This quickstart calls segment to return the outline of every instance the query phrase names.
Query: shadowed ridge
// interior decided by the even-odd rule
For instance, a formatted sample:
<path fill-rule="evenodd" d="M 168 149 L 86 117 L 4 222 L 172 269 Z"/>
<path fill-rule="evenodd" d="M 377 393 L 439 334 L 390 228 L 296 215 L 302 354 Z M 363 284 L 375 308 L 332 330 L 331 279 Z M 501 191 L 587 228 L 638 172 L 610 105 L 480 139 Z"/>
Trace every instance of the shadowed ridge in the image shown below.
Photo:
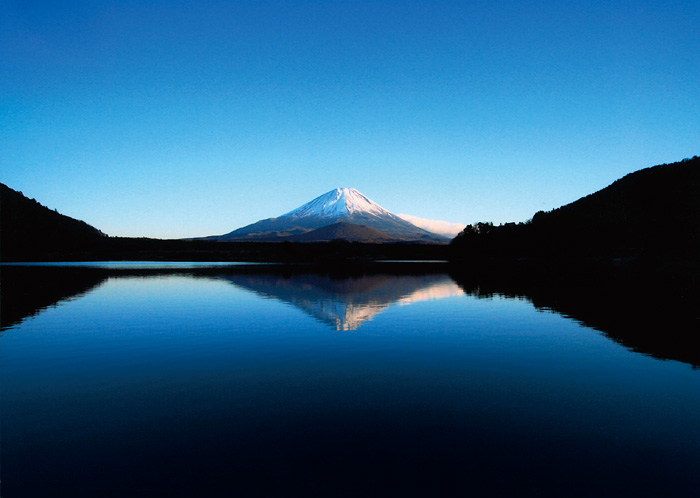
<path fill-rule="evenodd" d="M 345 240 L 351 242 L 373 243 L 396 242 L 396 239 L 370 227 L 343 222 L 339 222 L 303 234 L 286 237 L 285 240 L 300 242 L 319 242 L 335 240 Z"/>
<path fill-rule="evenodd" d="M 647 168 L 627 175 L 602 190 L 549 212 L 537 212 L 531 222 L 497 226 L 487 223 L 467 226 L 453 241 L 454 257 L 459 258 L 482 255 L 507 257 L 534 256 L 554 257 L 587 256 L 619 257 L 645 255 L 700 258 L 700 157 L 696 157 L 679 162 Z"/>
<path fill-rule="evenodd" d="M 36 255 L 44 255 L 53 251 L 77 251 L 96 247 L 108 237 L 97 229 L 82 221 L 68 217 L 46 207 L 1 183 L 0 185 L 0 257 L 2 261 L 30 260 Z"/>

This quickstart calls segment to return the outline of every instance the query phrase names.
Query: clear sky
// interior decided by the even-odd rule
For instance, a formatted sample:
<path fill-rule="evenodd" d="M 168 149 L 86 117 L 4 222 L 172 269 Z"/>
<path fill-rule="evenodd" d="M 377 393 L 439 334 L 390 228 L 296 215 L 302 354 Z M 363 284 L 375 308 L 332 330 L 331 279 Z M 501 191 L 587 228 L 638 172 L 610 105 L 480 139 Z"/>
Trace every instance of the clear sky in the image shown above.
<path fill-rule="evenodd" d="M 554 208 L 596 191 L 631 171 L 700 154 L 700 1 L 661 1 L 333 1 L 50 0 L 4 0 L 0 8 L 0 181 L 64 214 L 87 221 L 110 235 L 170 238 L 222 234 L 258 220 L 283 214 L 336 187 L 353 187 L 391 212 L 459 223 L 525 221 L 537 211 Z"/>

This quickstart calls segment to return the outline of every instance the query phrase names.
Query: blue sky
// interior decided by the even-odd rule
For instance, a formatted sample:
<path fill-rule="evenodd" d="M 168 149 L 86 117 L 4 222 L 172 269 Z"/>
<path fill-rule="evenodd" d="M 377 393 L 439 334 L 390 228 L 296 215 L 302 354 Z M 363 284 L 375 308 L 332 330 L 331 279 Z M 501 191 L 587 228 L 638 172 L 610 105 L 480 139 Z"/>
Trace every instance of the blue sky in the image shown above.
<path fill-rule="evenodd" d="M 5 0 L 0 17 L 0 127 L 0 181 L 57 211 L 86 221 L 111 235 L 173 238 L 221 234 L 264 218 L 280 215 L 336 187 L 353 187 L 392 212 L 460 223 L 524 221 L 538 211 L 551 209 L 593 192 L 635 170 L 700 154 L 700 5 L 699 1 L 509 2 L 319 1 L 55 1 Z"/>

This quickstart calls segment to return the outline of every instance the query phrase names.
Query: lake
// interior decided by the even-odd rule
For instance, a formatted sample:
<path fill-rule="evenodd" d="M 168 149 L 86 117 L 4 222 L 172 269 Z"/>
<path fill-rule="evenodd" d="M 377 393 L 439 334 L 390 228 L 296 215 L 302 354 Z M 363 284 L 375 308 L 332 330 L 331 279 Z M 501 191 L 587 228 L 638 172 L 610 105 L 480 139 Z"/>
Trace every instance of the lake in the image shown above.
<path fill-rule="evenodd" d="M 455 277 L 436 263 L 433 269 L 384 266 L 379 269 L 333 273 L 314 269 L 255 265 L 133 264 L 2 266 L 3 322 L 0 334 L 1 416 L 1 493 L 3 497 L 300 496 L 696 496 L 700 490 L 700 373 L 696 362 L 646 340 L 635 344 L 635 331 L 645 326 L 619 313 L 605 318 L 583 311 L 583 290 L 569 302 L 557 291 L 548 306 L 543 295 L 500 291 Z"/>

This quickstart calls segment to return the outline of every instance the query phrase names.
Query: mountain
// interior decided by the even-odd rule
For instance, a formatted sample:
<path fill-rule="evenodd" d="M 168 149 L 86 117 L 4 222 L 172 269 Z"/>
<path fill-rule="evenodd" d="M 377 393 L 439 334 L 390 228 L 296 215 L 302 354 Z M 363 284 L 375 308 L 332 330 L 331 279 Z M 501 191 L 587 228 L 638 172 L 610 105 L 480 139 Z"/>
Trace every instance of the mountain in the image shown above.
<path fill-rule="evenodd" d="M 349 188 L 337 188 L 326 193 L 294 210 L 279 217 L 262 220 L 224 235 L 208 238 L 223 241 L 270 241 L 293 240 L 289 237 L 297 237 L 314 230 L 338 223 L 358 225 L 376 230 L 389 237 L 398 241 L 405 241 L 435 243 L 447 243 L 448 239 L 418 227 L 381 207 L 356 190 Z"/>
<path fill-rule="evenodd" d="M 78 251 L 94 247 L 105 240 L 106 236 L 97 229 L 82 221 L 68 217 L 48 208 L 16 191 L 0 183 L 0 248 L 2 261 L 29 260 L 36 256 L 44 256 L 49 253 Z"/>
<path fill-rule="evenodd" d="M 298 235 L 287 236 L 284 240 L 299 242 L 322 242 L 334 240 L 345 240 L 351 242 L 374 243 L 395 242 L 398 240 L 373 228 L 361 225 L 357 225 L 344 222 L 339 222 Z"/>
<path fill-rule="evenodd" d="M 597 192 L 549 212 L 537 212 L 530 223 L 512 223 L 496 227 L 487 223 L 467 226 L 453 241 L 453 246 L 465 254 L 472 253 L 495 255 L 536 255 L 540 256 L 561 255 L 629 256 L 641 254 L 698 258 L 700 254 L 700 156 L 678 162 L 646 168 L 629 174 Z"/>

